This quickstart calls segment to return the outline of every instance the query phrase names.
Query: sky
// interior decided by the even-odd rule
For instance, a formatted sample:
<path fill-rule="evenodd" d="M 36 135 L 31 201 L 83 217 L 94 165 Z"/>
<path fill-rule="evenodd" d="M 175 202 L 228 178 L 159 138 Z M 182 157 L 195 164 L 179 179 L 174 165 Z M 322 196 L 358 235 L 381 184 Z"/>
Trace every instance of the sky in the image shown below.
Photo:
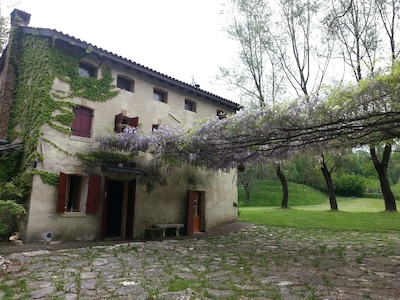
<path fill-rule="evenodd" d="M 2 15 L 8 16 L 13 8 L 17 8 L 31 14 L 30 26 L 54 29 L 84 41 L 184 82 L 191 83 L 193 78 L 200 88 L 233 101 L 240 102 L 235 92 L 229 91 L 227 86 L 216 82 L 215 77 L 219 72 L 219 67 L 228 67 L 232 65 L 236 54 L 236 44 L 228 38 L 224 28 L 224 17 L 220 15 L 223 8 L 223 0 L 68 0 L 0 0 Z"/>

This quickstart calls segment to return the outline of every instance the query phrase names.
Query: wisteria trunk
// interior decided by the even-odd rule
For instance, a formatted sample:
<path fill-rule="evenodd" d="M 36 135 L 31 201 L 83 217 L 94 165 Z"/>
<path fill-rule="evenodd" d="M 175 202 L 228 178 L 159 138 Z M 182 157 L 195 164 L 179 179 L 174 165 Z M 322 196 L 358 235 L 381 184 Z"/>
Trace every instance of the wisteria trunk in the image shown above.
<path fill-rule="evenodd" d="M 383 196 L 385 205 L 385 211 L 392 212 L 396 212 L 397 210 L 395 198 L 390 186 L 387 170 L 392 147 L 390 144 L 386 144 L 382 155 L 382 159 L 380 162 L 377 156 L 375 147 L 371 146 L 370 148 L 370 152 L 373 163 L 378 175 Z"/>
<path fill-rule="evenodd" d="M 288 208 L 288 196 L 289 198 L 288 186 L 285 175 L 282 172 L 279 164 L 275 165 L 276 173 L 281 183 L 282 187 L 282 195 L 281 208 Z"/>
<path fill-rule="evenodd" d="M 332 211 L 336 211 L 338 210 L 338 206 L 336 198 L 335 193 L 334 185 L 332 180 L 331 173 L 328 169 L 324 161 L 322 164 L 321 170 L 323 174 L 327 188 L 329 199 L 330 207 Z"/>

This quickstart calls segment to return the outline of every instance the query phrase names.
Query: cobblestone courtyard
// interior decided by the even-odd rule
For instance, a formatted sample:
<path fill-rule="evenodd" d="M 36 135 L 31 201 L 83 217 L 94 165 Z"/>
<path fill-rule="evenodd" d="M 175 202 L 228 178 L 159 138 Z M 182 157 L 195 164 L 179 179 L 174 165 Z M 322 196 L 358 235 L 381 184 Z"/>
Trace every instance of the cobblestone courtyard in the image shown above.
<path fill-rule="evenodd" d="M 10 251 L 15 248 L 0 248 L 3 260 L 0 281 L 0 299 L 7 299 L 353 299 L 400 299 L 400 237 L 398 233 L 379 234 L 352 232 L 335 232 L 324 230 L 306 230 L 259 226 L 239 223 L 236 229 L 186 237 L 168 238 L 162 241 L 130 242 L 111 245 L 95 244 L 77 248 L 47 247 L 27 248 L 23 247 L 17 252 Z"/>

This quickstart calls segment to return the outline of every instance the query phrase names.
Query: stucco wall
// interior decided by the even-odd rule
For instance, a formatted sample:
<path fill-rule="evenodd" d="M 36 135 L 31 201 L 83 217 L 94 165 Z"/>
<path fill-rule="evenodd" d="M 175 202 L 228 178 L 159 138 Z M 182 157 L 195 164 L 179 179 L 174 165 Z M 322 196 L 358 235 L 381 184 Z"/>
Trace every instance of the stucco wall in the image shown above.
<path fill-rule="evenodd" d="M 68 174 L 78 174 L 86 177 L 94 174 L 103 175 L 99 211 L 94 214 L 86 214 L 83 206 L 80 212 L 72 212 L 56 213 L 57 187 L 51 186 L 42 182 L 39 176 L 34 176 L 32 192 L 29 201 L 29 216 L 27 225 L 26 242 L 36 242 L 41 240 L 43 232 L 50 231 L 54 232 L 54 240 L 91 240 L 100 238 L 100 229 L 102 222 L 102 213 L 104 201 L 104 175 L 99 166 L 90 166 L 76 157 L 75 153 L 85 153 L 98 150 L 98 144 L 95 139 L 97 135 L 106 132 L 113 132 L 115 116 L 121 113 L 128 117 L 139 117 L 140 127 L 150 132 L 153 124 L 176 126 L 188 128 L 193 126 L 197 120 L 215 116 L 218 110 L 228 111 L 222 107 L 193 94 L 187 95 L 137 75 L 133 75 L 113 65 L 112 74 L 116 81 L 117 74 L 134 79 L 134 92 L 119 90 L 119 95 L 104 102 L 94 101 L 78 98 L 67 99 L 70 102 L 93 109 L 92 138 L 84 138 L 68 135 L 46 125 L 42 129 L 42 138 L 38 146 L 38 152 L 45 158 L 38 164 L 37 169 L 56 174 L 62 172 Z M 150 192 L 147 186 L 138 180 L 137 183 L 133 234 L 135 238 L 142 238 L 146 228 L 156 223 L 185 223 L 187 216 L 187 192 L 189 188 L 205 192 L 205 229 L 209 230 L 222 224 L 237 220 L 237 207 L 232 204 L 237 201 L 236 176 L 235 170 L 229 173 L 199 171 L 194 182 L 188 180 L 188 169 L 175 167 L 166 177 L 166 184 L 154 183 Z M 164 103 L 153 100 L 153 88 L 158 88 L 168 92 L 168 102 Z M 62 91 L 69 92 L 69 86 L 56 78 L 53 85 L 53 91 Z M 196 113 L 184 109 L 185 98 L 196 102 Z"/>
<path fill-rule="evenodd" d="M 35 175 L 33 179 L 33 183 L 29 206 L 29 216 L 27 225 L 26 242 L 38 242 L 45 241 L 42 234 L 51 231 L 54 237 L 52 241 L 71 241 L 94 240 L 99 239 L 100 227 L 100 221 L 99 214 L 87 214 L 83 212 L 66 212 L 62 214 L 56 213 L 57 187 L 51 186 L 42 182 L 40 176 Z"/>
<path fill-rule="evenodd" d="M 158 223 L 181 223 L 185 224 L 187 216 L 187 204 L 188 190 L 195 190 L 204 192 L 205 196 L 205 230 L 207 231 L 226 223 L 236 221 L 238 216 L 237 207 L 233 204 L 237 202 L 236 172 L 220 172 L 196 171 L 197 174 L 194 181 L 188 182 L 188 172 L 194 171 L 189 168 L 174 170 L 168 177 L 167 185 L 156 185 L 152 191 L 148 193 L 144 185 L 138 185 L 136 196 L 136 209 L 134 233 L 138 237 L 142 237 L 146 228 Z"/>

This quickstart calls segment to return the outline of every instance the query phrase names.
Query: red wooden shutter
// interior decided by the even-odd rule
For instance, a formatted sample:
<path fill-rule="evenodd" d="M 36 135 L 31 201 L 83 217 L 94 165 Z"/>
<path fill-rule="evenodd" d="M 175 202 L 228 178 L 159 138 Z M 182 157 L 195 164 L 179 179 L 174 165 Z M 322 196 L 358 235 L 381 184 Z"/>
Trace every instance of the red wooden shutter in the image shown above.
<path fill-rule="evenodd" d="M 101 176 L 97 175 L 95 176 L 91 176 L 89 177 L 88 186 L 88 190 L 86 206 L 86 213 L 95 213 L 98 211 L 101 182 Z"/>
<path fill-rule="evenodd" d="M 73 112 L 75 116 L 71 129 L 73 135 L 78 136 L 90 138 L 91 134 L 91 133 L 92 111 L 90 109 L 83 107 L 77 107 L 73 109 Z"/>
<path fill-rule="evenodd" d="M 114 131 L 117 133 L 121 133 L 122 131 L 122 126 L 121 126 L 123 122 L 123 116 L 121 112 L 120 114 L 116 115 L 115 116 L 115 122 Z"/>
<path fill-rule="evenodd" d="M 65 212 L 66 206 L 66 197 L 67 185 L 68 175 L 60 172 L 59 179 L 58 190 L 58 194 L 56 206 L 56 212 L 61 213 Z"/>
<path fill-rule="evenodd" d="M 193 225 L 194 207 L 194 200 L 196 197 L 196 192 L 192 190 L 188 190 L 188 194 L 187 205 L 188 203 L 187 210 L 187 233 L 188 235 L 193 234 Z"/>
<path fill-rule="evenodd" d="M 138 127 L 139 122 L 138 121 L 138 117 L 133 117 L 135 118 L 129 118 L 128 121 L 128 125 L 134 127 Z"/>

